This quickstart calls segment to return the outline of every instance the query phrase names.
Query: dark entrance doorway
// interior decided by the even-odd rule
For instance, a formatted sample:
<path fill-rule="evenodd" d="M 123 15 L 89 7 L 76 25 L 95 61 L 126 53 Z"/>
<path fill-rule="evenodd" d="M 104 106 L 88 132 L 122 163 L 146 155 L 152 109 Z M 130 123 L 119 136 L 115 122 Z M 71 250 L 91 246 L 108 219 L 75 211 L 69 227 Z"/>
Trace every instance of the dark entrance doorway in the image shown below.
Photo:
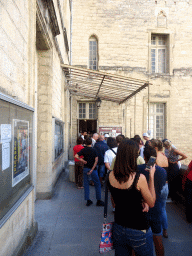
<path fill-rule="evenodd" d="M 87 119 L 89 120 L 78 120 L 79 122 L 79 133 L 86 131 L 87 133 L 91 133 L 92 134 L 97 132 L 97 120 L 93 120 Z"/>

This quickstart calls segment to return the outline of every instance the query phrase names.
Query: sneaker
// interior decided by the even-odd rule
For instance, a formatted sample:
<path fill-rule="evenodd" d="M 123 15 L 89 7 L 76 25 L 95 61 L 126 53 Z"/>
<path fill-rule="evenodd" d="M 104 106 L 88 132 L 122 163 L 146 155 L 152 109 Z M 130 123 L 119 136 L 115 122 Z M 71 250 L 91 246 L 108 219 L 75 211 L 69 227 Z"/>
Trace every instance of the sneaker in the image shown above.
<path fill-rule="evenodd" d="M 164 229 L 163 232 L 163 236 L 164 238 L 168 238 L 168 234 L 166 229 Z"/>
<path fill-rule="evenodd" d="M 86 206 L 89 206 L 93 204 L 94 203 L 90 200 L 87 200 L 87 202 Z"/>
<path fill-rule="evenodd" d="M 99 200 L 97 200 L 96 206 L 104 206 L 105 204 L 103 201 Z"/>
<path fill-rule="evenodd" d="M 173 202 L 171 198 L 167 198 L 166 203 L 172 203 Z"/>

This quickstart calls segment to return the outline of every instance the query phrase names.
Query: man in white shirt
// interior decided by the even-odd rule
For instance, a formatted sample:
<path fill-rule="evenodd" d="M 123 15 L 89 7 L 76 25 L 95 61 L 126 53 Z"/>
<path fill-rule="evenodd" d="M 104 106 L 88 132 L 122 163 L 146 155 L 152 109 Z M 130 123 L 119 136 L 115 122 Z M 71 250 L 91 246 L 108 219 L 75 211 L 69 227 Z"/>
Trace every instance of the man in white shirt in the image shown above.
<path fill-rule="evenodd" d="M 107 145 L 107 139 L 109 138 L 109 134 L 105 134 L 104 137 L 104 141 Z"/>
<path fill-rule="evenodd" d="M 81 137 L 84 141 L 84 136 L 87 135 L 87 131 L 86 133 L 85 131 L 81 133 Z"/>
<path fill-rule="evenodd" d="M 114 157 L 116 156 L 117 150 L 117 143 L 115 139 L 111 137 L 109 137 L 107 141 L 107 146 L 108 144 L 109 148 L 105 153 L 104 158 L 104 162 L 106 167 L 109 172 L 110 168 L 110 167 Z"/>
<path fill-rule="evenodd" d="M 94 133 L 92 139 L 92 146 L 93 148 L 99 136 L 97 133 Z"/>

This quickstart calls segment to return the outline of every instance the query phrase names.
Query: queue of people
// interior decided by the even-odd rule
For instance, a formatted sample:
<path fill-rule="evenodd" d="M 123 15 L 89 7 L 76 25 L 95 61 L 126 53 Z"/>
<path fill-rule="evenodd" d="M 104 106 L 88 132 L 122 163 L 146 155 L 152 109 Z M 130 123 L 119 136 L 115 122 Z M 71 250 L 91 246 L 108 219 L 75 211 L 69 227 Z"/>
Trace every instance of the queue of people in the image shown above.
<path fill-rule="evenodd" d="M 78 188 L 83 188 L 82 179 L 84 182 L 84 195 L 87 207 L 94 203 L 89 196 L 89 188 L 90 176 L 94 183 L 97 206 L 104 206 L 104 202 L 101 199 L 101 188 L 105 179 L 111 194 L 111 201 L 114 213 L 113 241 L 116 256 L 133 255 L 153 255 L 153 245 L 154 243 L 156 255 L 164 256 L 163 237 L 168 239 L 168 223 L 166 209 L 166 205 L 168 194 L 174 200 L 174 190 L 176 189 L 179 170 L 179 163 L 188 157 L 176 148 L 169 140 L 163 140 L 151 139 L 147 133 L 143 133 L 143 139 L 147 141 L 144 143 L 139 135 L 135 135 L 133 139 L 126 138 L 122 135 L 118 135 L 116 139 L 108 136 L 96 134 L 91 138 L 86 134 L 82 135 L 87 139 L 83 142 L 82 136 L 77 139 L 77 144 L 74 148 L 75 168 L 75 181 Z M 186 190 L 190 191 L 190 195 L 186 204 L 186 214 L 188 221 L 192 222 L 192 209 L 191 205 L 192 197 L 192 163 L 188 169 L 188 173 L 186 185 Z M 155 165 L 152 165 L 147 169 L 151 157 L 156 158 Z M 105 178 L 107 173 L 109 173 L 107 181 Z M 165 152 L 162 151 L 164 146 Z"/>

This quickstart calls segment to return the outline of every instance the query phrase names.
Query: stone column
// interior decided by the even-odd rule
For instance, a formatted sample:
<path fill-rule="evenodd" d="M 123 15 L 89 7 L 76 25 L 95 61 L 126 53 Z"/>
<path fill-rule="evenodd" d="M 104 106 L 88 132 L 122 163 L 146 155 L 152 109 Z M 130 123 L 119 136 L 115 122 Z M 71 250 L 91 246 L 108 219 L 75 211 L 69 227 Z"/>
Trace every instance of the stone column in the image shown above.
<path fill-rule="evenodd" d="M 51 197 L 52 191 L 52 135 L 53 137 L 52 130 L 52 50 L 50 49 L 48 50 L 38 50 L 38 104 L 37 113 L 38 111 L 37 118 L 37 139 L 38 142 L 37 147 L 37 198 L 45 199 Z"/>

